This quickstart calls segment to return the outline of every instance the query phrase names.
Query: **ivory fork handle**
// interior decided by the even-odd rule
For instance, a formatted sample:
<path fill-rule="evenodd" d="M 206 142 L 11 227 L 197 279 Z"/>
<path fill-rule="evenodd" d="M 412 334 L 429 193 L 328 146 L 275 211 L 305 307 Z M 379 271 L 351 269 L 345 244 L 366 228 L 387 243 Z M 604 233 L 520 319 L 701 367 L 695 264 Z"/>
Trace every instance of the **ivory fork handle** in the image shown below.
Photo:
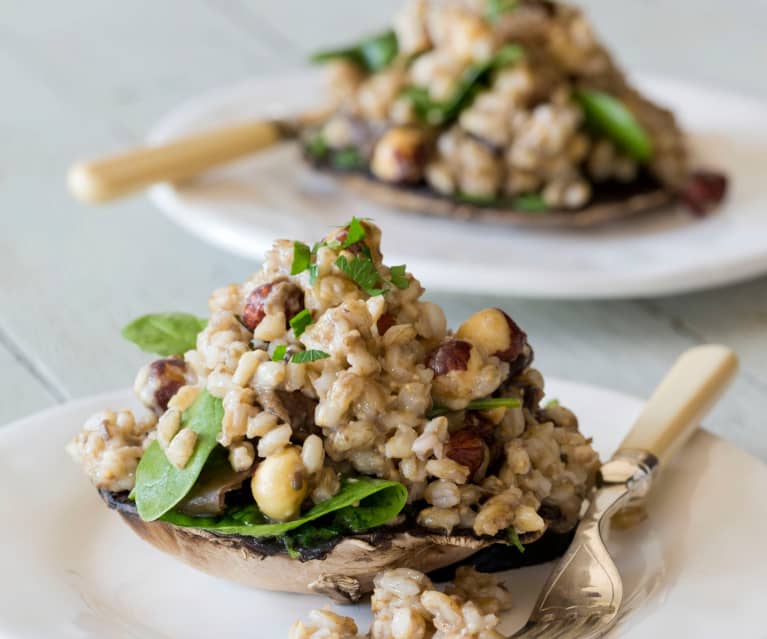
<path fill-rule="evenodd" d="M 290 128 L 282 123 L 266 121 L 252 121 L 209 131 L 159 145 L 141 146 L 112 156 L 74 164 L 68 174 L 69 191 L 79 200 L 90 203 L 102 203 L 131 193 L 159 182 L 179 180 L 195 176 L 212 167 L 223 164 L 270 146 L 291 133 Z"/>

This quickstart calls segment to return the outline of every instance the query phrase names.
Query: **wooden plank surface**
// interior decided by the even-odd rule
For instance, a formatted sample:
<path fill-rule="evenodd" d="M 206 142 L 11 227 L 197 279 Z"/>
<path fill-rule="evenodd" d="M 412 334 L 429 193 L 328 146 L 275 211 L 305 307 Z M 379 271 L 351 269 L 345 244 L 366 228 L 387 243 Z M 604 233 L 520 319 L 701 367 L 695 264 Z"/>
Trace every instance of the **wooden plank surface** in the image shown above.
<path fill-rule="evenodd" d="M 130 318 L 147 311 L 177 309 L 203 312 L 208 293 L 219 284 L 240 280 L 257 266 L 208 246 L 171 225 L 141 197 L 96 211 L 75 203 L 67 196 L 62 178 L 70 160 L 136 143 L 163 112 L 207 89 L 300 64 L 311 50 L 381 28 L 399 1 L 368 3 L 336 0 L 314 3 L 296 0 L 188 0 L 182 4 L 141 1 L 114 4 L 93 0 L 50 3 L 43 12 L 33 3 L 10 0 L 0 23 L 0 72 L 5 88 L 0 105 L 0 410 L 0 423 L 54 402 L 128 385 L 144 357 L 119 339 L 119 328 Z M 661 300 L 604 302 L 544 302 L 467 294 L 430 296 L 445 306 L 453 326 L 474 310 L 490 305 L 506 307 L 529 332 L 543 372 L 647 396 L 681 349 L 710 340 L 734 345 L 742 355 L 744 370 L 733 390 L 708 423 L 713 430 L 767 460 L 767 433 L 761 424 L 767 380 L 767 278 L 737 286 Z M 656 71 L 767 98 L 767 78 L 753 61 L 767 59 L 767 42 L 759 25 L 767 24 L 767 5 L 757 0 L 744 0 L 734 12 L 731 3 L 658 0 L 651 2 L 585 1 L 599 29 L 629 68 Z"/>

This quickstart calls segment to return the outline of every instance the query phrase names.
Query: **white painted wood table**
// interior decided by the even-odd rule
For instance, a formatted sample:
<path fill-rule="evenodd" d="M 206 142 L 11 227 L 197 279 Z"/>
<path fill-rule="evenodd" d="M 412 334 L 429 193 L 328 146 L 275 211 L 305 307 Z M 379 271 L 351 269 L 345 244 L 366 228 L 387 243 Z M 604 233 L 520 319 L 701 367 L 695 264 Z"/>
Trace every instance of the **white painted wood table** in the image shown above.
<path fill-rule="evenodd" d="M 64 173 L 71 160 L 136 144 L 159 116 L 183 100 L 209 88 L 300 65 L 310 50 L 380 28 L 398 2 L 223 0 L 134 0 L 118 3 L 89 0 L 43 3 L 3 0 L 0 15 L 0 349 L 0 423 L 72 398 L 129 385 L 144 356 L 119 338 L 120 326 L 141 313 L 163 310 L 203 311 L 211 289 L 242 278 L 256 266 L 218 251 L 176 229 L 141 197 L 101 209 L 90 209 L 72 200 L 65 190 Z M 733 345 L 741 355 L 743 366 L 738 382 L 708 422 L 709 428 L 767 461 L 767 427 L 762 419 L 767 405 L 767 278 L 729 288 L 657 300 L 574 303 L 535 301 L 471 295 L 431 295 L 447 309 L 452 326 L 472 311 L 488 305 L 504 306 L 528 330 L 543 372 L 646 396 L 680 351 L 696 343 L 715 341 Z M 761 0 L 652 0 L 589 0 L 586 4 L 601 31 L 627 67 L 713 84 L 767 99 L 767 37 L 767 5 Z"/>

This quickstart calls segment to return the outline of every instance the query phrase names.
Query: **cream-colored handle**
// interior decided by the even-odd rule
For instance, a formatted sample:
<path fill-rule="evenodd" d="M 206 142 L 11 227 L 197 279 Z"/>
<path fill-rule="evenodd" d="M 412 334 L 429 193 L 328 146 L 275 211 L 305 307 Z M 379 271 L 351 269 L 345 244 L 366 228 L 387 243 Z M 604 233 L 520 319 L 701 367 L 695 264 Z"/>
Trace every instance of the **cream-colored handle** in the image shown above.
<path fill-rule="evenodd" d="M 656 389 L 629 433 L 621 444 L 620 449 L 641 449 L 653 453 L 662 463 L 669 460 L 686 442 L 696 429 L 703 417 L 717 401 L 732 379 L 738 367 L 738 358 L 731 349 L 720 345 L 703 345 L 690 349 L 682 354 Z"/>
<path fill-rule="evenodd" d="M 240 124 L 203 133 L 161 145 L 141 147 L 110 157 L 76 164 L 69 171 L 68 182 L 71 192 L 80 200 L 92 203 L 104 202 L 146 187 L 157 182 L 178 180 L 195 176 L 212 167 L 225 163 L 274 144 L 281 138 L 281 129 L 275 122 L 256 122 Z"/>

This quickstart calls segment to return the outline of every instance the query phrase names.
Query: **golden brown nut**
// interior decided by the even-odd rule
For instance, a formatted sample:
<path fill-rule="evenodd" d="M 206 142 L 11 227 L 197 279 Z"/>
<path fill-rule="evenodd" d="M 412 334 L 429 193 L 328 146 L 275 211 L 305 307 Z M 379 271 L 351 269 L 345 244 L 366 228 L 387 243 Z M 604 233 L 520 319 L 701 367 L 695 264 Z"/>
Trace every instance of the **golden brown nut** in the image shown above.
<path fill-rule="evenodd" d="M 425 166 L 426 152 L 426 140 L 424 134 L 417 129 L 406 127 L 395 127 L 388 130 L 378 141 L 375 147 L 371 164 L 372 173 L 380 180 L 393 183 L 416 182 L 422 178 Z"/>
<path fill-rule="evenodd" d="M 283 312 L 286 319 L 286 327 L 289 320 L 304 308 L 303 292 L 298 286 L 286 280 L 276 280 L 255 288 L 247 297 L 241 316 L 243 324 L 251 330 L 255 330 L 268 313 L 269 315 L 279 312 Z"/>
<path fill-rule="evenodd" d="M 452 434 L 445 448 L 445 456 L 460 464 L 469 468 L 472 477 L 487 463 L 489 454 L 489 449 L 479 434 L 469 429 L 462 429 Z"/>
<path fill-rule="evenodd" d="M 432 369 L 435 374 L 432 384 L 432 395 L 437 402 L 454 409 L 463 408 L 470 400 L 491 395 L 502 381 L 500 367 L 488 363 L 477 348 L 467 340 L 451 339 L 441 344 L 426 360 L 426 366 Z"/>
<path fill-rule="evenodd" d="M 300 449 L 291 446 L 271 455 L 261 462 L 253 476 L 251 483 L 252 494 L 260 510 L 268 517 L 277 521 L 287 521 L 295 518 L 300 512 L 301 504 L 305 498 L 308 490 L 307 474 L 301 458 Z"/>
<path fill-rule="evenodd" d="M 134 384 L 134 389 L 141 402 L 159 416 L 167 409 L 169 400 L 173 397 L 180 388 L 189 382 L 191 377 L 184 359 L 172 357 L 164 359 L 157 360 L 145 366 L 139 371 Z"/>
<path fill-rule="evenodd" d="M 522 353 L 527 339 L 525 332 L 502 310 L 495 308 L 488 308 L 477 312 L 468 318 L 458 329 L 456 336 L 470 341 L 487 355 L 493 355 L 504 361 L 512 362 Z"/>

